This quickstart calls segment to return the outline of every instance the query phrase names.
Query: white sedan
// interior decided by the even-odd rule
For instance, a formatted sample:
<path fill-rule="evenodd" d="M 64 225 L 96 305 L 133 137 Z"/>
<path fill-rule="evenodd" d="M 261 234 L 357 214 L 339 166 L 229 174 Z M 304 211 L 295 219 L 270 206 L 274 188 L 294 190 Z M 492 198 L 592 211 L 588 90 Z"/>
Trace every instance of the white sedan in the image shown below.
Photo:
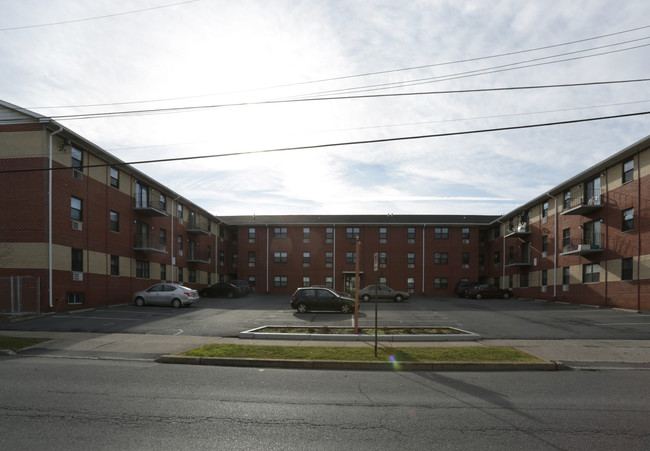
<path fill-rule="evenodd" d="M 140 307 L 147 304 L 170 305 L 175 308 L 191 304 L 199 299 L 199 295 L 197 291 L 178 284 L 166 283 L 160 283 L 150 287 L 145 290 L 136 292 L 133 297 L 135 305 Z"/>

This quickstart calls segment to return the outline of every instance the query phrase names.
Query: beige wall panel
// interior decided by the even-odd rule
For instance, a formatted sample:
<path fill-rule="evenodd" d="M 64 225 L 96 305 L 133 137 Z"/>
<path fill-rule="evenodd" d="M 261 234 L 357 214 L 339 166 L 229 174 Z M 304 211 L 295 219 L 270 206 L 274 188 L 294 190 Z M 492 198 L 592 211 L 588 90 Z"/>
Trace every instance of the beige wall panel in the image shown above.
<path fill-rule="evenodd" d="M 622 264 L 620 259 L 612 260 L 607 263 L 607 282 L 617 282 L 621 280 Z"/>
<path fill-rule="evenodd" d="M 0 133 L 0 158 L 14 158 L 37 157 L 47 157 L 49 154 L 47 147 L 43 145 L 45 133 L 43 132 L 31 131 L 33 132 L 10 132 Z"/>
<path fill-rule="evenodd" d="M 72 260 L 71 255 L 71 248 L 67 246 L 55 245 L 53 247 L 53 270 L 70 271 L 71 269 L 71 264 Z M 84 270 L 85 270 L 88 262 L 84 261 Z M 47 247 L 47 244 L 44 245 Z"/>
<path fill-rule="evenodd" d="M 644 150 L 639 156 L 639 162 L 638 162 L 641 173 L 641 176 L 644 177 L 650 175 L 650 150 Z M 635 178 L 637 176 L 636 172 L 635 174 Z"/>
<path fill-rule="evenodd" d="M 0 243 L 0 265 L 4 268 L 46 269 L 48 266 L 48 248 L 46 243 Z"/>
<path fill-rule="evenodd" d="M 622 164 L 618 164 L 608 169 L 607 174 L 607 182 L 608 180 L 607 190 L 610 191 L 619 187 L 622 186 Z"/>
<path fill-rule="evenodd" d="M 105 275 L 109 274 L 110 260 L 110 256 L 104 253 L 100 253 L 92 251 L 85 253 L 87 257 L 88 261 L 86 266 L 89 273 Z"/>
<path fill-rule="evenodd" d="M 642 280 L 646 280 L 650 279 L 650 255 L 642 255 L 639 260 L 640 265 L 639 272 L 639 276 L 638 278 Z M 635 264 L 634 270 L 636 275 L 637 268 Z M 636 264 L 636 258 L 635 261 Z"/>

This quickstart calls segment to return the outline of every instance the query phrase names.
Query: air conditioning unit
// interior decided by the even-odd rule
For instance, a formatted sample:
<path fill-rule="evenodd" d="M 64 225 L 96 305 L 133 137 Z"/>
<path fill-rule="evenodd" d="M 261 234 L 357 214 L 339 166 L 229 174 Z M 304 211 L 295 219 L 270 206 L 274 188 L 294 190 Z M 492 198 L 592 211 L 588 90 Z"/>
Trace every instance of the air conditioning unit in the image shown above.
<path fill-rule="evenodd" d="M 562 287 L 562 291 L 564 292 L 568 292 L 569 290 L 569 286 L 568 284 L 564 284 Z"/>
<path fill-rule="evenodd" d="M 73 272 L 72 275 L 73 281 L 77 281 L 79 282 L 83 281 L 83 273 L 81 272 Z"/>
<path fill-rule="evenodd" d="M 469 268 L 469 264 L 463 264 L 462 267 L 463 269 L 467 269 Z"/>
<path fill-rule="evenodd" d="M 73 230 L 82 231 L 82 222 L 74 220 L 72 220 L 72 228 Z"/>
<path fill-rule="evenodd" d="M 462 242 L 464 244 L 469 244 L 469 239 L 463 239 Z"/>

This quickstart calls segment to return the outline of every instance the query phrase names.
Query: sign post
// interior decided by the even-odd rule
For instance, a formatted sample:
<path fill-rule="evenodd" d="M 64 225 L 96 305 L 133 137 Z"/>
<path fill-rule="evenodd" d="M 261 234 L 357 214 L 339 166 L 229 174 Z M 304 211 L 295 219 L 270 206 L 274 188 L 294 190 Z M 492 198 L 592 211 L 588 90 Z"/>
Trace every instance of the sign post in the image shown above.
<path fill-rule="evenodd" d="M 356 237 L 355 260 L 355 298 L 354 321 L 354 328 L 355 334 L 359 334 L 358 325 L 358 321 L 359 299 L 359 267 L 360 251 L 360 247 L 361 243 L 358 236 Z"/>
<path fill-rule="evenodd" d="M 376 251 L 374 254 L 374 262 L 375 284 L 375 327 L 375 333 L 374 354 L 377 358 L 378 348 L 378 285 L 379 281 L 378 274 L 378 254 Z"/>

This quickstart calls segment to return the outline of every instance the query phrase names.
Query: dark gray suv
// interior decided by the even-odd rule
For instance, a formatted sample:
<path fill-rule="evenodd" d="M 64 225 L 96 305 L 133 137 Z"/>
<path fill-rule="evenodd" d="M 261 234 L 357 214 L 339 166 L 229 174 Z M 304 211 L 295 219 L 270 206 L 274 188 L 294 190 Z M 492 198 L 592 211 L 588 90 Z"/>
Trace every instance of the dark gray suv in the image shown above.
<path fill-rule="evenodd" d="M 329 288 L 313 287 L 299 288 L 292 296 L 291 303 L 291 307 L 297 310 L 298 313 L 305 313 L 310 310 L 328 310 L 339 311 L 343 313 L 349 313 L 354 312 L 355 304 L 354 299 L 348 297 L 337 293 Z"/>

